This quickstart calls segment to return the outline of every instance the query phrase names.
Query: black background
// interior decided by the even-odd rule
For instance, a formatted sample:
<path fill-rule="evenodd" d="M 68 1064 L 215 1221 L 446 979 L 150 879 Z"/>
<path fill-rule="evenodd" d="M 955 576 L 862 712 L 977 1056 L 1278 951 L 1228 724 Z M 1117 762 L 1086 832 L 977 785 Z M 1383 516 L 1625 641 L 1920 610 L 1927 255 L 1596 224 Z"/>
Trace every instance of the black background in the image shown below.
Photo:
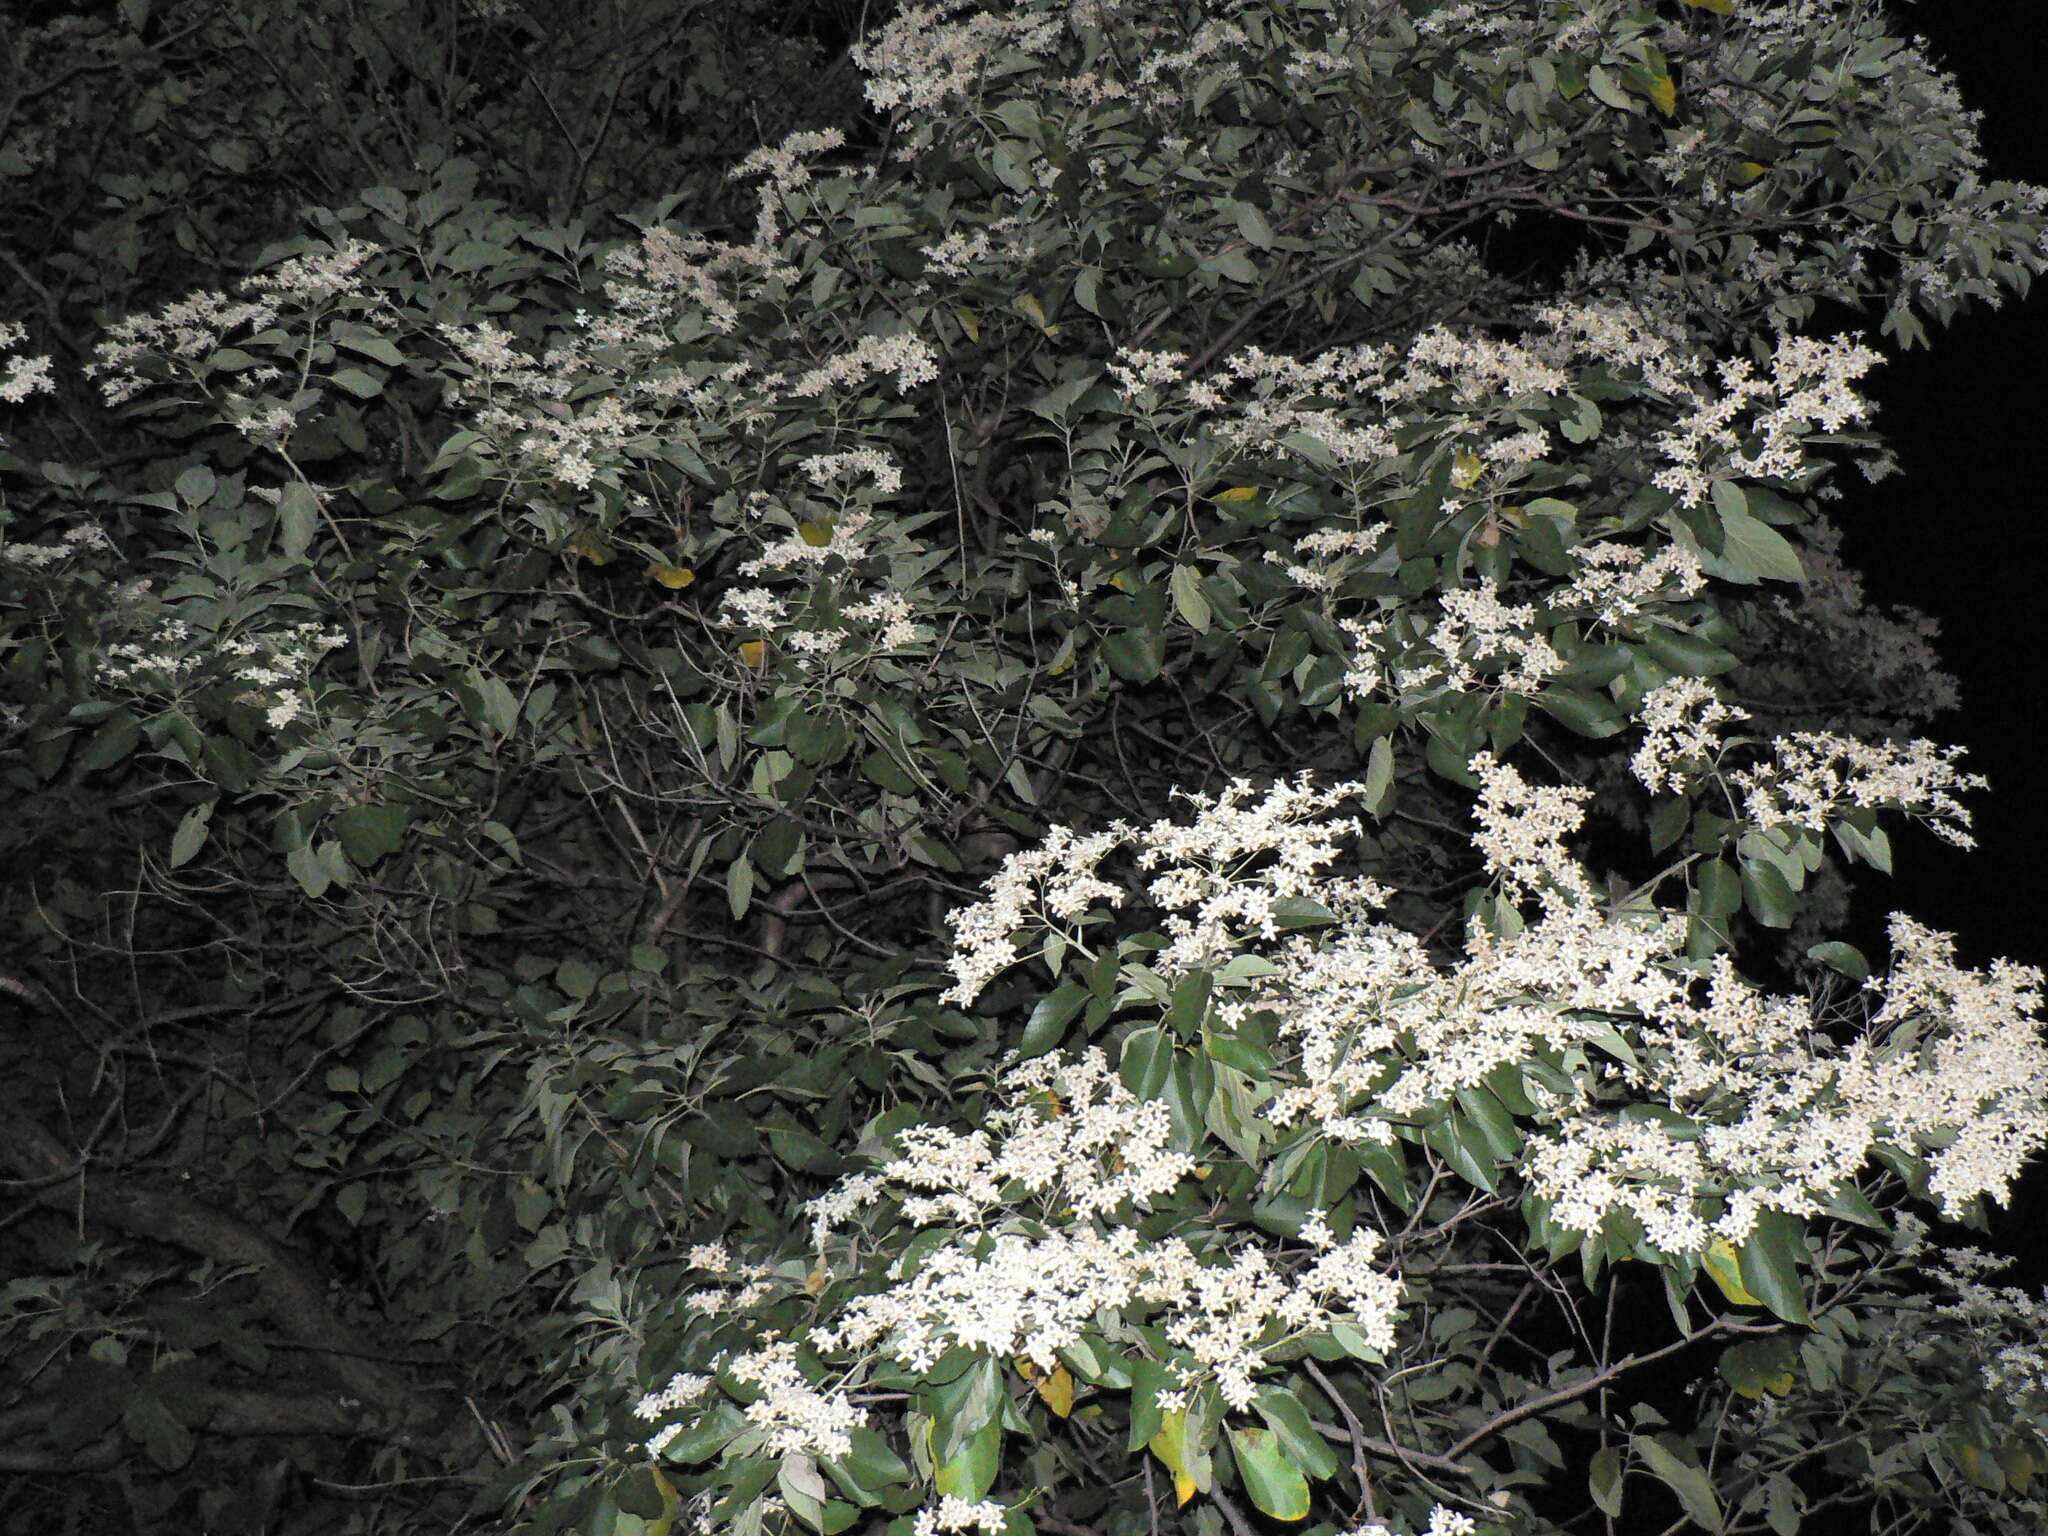
<path fill-rule="evenodd" d="M 1932 336 L 1932 346 L 1896 355 L 1865 382 L 1904 473 L 1870 487 L 1851 474 L 1831 510 L 1844 529 L 1846 553 L 1877 601 L 1914 606 L 1942 621 L 1940 650 L 1962 687 L 1961 710 L 1937 722 L 1931 735 L 1969 746 L 1968 766 L 1990 778 L 1990 790 L 1972 797 L 1979 848 L 1964 853 L 1914 830 L 1895 831 L 1897 885 L 1883 899 L 1938 928 L 1957 933 L 1961 959 L 1979 965 L 2001 956 L 2034 965 L 2048 964 L 2048 685 L 2041 630 L 2048 621 L 2048 274 L 2026 300 L 1978 310 Z M 1892 10 L 1898 30 L 1927 38 L 1933 59 L 1957 75 L 1965 104 L 1981 113 L 1986 177 L 2048 184 L 2048 9 L 2030 0 L 1940 0 Z M 2023 1254 L 2029 1282 L 2048 1280 L 2048 1166 L 2039 1165 L 1996 1225 L 2000 1248 Z"/>

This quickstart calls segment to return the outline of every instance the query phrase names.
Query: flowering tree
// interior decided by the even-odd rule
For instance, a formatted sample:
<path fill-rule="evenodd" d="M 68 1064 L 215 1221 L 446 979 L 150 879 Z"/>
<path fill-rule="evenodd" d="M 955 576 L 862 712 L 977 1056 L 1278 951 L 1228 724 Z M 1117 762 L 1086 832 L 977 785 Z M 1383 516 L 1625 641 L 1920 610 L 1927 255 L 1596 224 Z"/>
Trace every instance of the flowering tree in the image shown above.
<path fill-rule="evenodd" d="M 281 1512 L 315 1483 L 398 1489 L 369 1519 L 446 1529 L 461 1506 L 551 1530 L 1155 1532 L 1795 1531 L 1839 1507 L 1876 1527 L 2034 1531 L 2045 1448 L 2038 1308 L 1929 1231 L 2002 1197 L 2048 1132 L 2036 972 L 1959 967 L 1950 940 L 1898 915 L 1878 965 L 1840 937 L 1848 865 L 1887 871 L 1902 818 L 1966 844 L 1973 776 L 1919 731 L 1954 698 L 1919 617 L 1870 610 L 1820 510 L 1842 461 L 1888 467 L 1858 386 L 1880 354 L 1836 324 L 1860 312 L 1901 345 L 2048 264 L 2048 194 L 1985 180 L 1950 81 L 1859 3 L 1027 3 L 906 7 L 853 47 L 869 111 L 781 136 L 607 234 L 433 144 L 206 286 L 108 325 L 73 385 L 13 326 L 4 392 L 24 444 L 88 429 L 136 446 L 83 463 L 10 454 L 0 581 L 16 791 L 38 814 L 8 833 L 27 939 L 6 995 L 82 1047 L 13 1042 L 1 1144 L 36 1240 L 10 1291 L 1 1410 L 26 1475 L 107 1474 L 37 1499 L 180 1509 L 181 1484 L 259 1468 Z M 78 1099 L 105 1117 L 53 1126 L 41 1105 Z"/>

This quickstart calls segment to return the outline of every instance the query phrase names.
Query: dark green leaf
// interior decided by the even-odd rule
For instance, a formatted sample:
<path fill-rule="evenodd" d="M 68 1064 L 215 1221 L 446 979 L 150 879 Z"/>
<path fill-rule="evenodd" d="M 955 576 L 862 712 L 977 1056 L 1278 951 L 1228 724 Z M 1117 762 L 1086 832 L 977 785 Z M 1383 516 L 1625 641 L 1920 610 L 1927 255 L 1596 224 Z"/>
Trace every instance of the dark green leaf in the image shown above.
<path fill-rule="evenodd" d="M 1092 995 L 1087 988 L 1077 983 L 1065 983 L 1037 1002 L 1026 1024 L 1017 1049 L 1019 1059 L 1028 1059 L 1044 1054 L 1057 1046 L 1063 1038 L 1069 1024 Z"/>
<path fill-rule="evenodd" d="M 1811 1324 L 1804 1297 L 1799 1265 L 1807 1258 L 1802 1221 L 1782 1211 L 1766 1210 L 1760 1214 L 1754 1231 L 1738 1249 L 1742 1284 L 1778 1316 L 1797 1325 Z"/>

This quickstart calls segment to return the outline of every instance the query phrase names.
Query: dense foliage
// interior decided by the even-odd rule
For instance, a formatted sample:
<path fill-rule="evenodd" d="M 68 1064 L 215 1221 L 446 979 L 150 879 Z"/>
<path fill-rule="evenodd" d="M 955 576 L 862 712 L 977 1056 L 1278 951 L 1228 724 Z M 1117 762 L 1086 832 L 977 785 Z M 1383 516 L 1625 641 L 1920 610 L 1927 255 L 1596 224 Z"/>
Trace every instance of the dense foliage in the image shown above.
<path fill-rule="evenodd" d="M 1986 179 L 1952 82 L 1861 0 L 1150 0 L 943 4 L 856 19 L 831 7 L 133 0 L 9 32 L 0 149 L 14 235 L 0 361 L 0 718 L 9 935 L 0 983 L 2 1529 L 713 1531 L 1388 1532 L 1879 1529 L 2039 1530 L 2048 1427 L 2041 1305 L 1985 1282 L 1994 1260 L 1944 1241 L 2048 1139 L 2038 974 L 1958 966 L 1949 939 L 1897 914 L 1875 963 L 1843 938 L 1851 865 L 1886 873 L 1902 818 L 1966 844 L 1973 777 L 1920 731 L 1954 699 L 1922 618 L 1867 606 L 1821 505 L 1889 466 L 1857 386 L 1881 356 L 2048 266 L 2048 194 Z"/>

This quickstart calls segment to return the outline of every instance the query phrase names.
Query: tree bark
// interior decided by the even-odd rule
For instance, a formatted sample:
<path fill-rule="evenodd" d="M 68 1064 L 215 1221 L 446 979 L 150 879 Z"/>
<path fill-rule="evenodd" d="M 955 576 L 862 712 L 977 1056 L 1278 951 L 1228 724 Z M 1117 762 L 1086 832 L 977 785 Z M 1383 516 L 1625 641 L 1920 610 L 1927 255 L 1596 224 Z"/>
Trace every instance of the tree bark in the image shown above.
<path fill-rule="evenodd" d="M 421 1385 L 377 1357 L 390 1354 L 335 1310 L 325 1278 L 296 1250 L 243 1218 L 172 1187 L 137 1180 L 117 1170 L 98 1169 L 66 1147 L 20 1105 L 0 1090 L 0 1169 L 13 1173 L 28 1201 L 75 1216 L 87 1228 L 111 1229 L 181 1248 L 224 1265 L 250 1267 L 261 1309 L 285 1342 L 300 1348 L 335 1385 L 331 1394 L 265 1390 L 223 1391 L 210 1427 L 231 1434 L 353 1434 L 420 1444 L 467 1439 L 459 1399 Z"/>

